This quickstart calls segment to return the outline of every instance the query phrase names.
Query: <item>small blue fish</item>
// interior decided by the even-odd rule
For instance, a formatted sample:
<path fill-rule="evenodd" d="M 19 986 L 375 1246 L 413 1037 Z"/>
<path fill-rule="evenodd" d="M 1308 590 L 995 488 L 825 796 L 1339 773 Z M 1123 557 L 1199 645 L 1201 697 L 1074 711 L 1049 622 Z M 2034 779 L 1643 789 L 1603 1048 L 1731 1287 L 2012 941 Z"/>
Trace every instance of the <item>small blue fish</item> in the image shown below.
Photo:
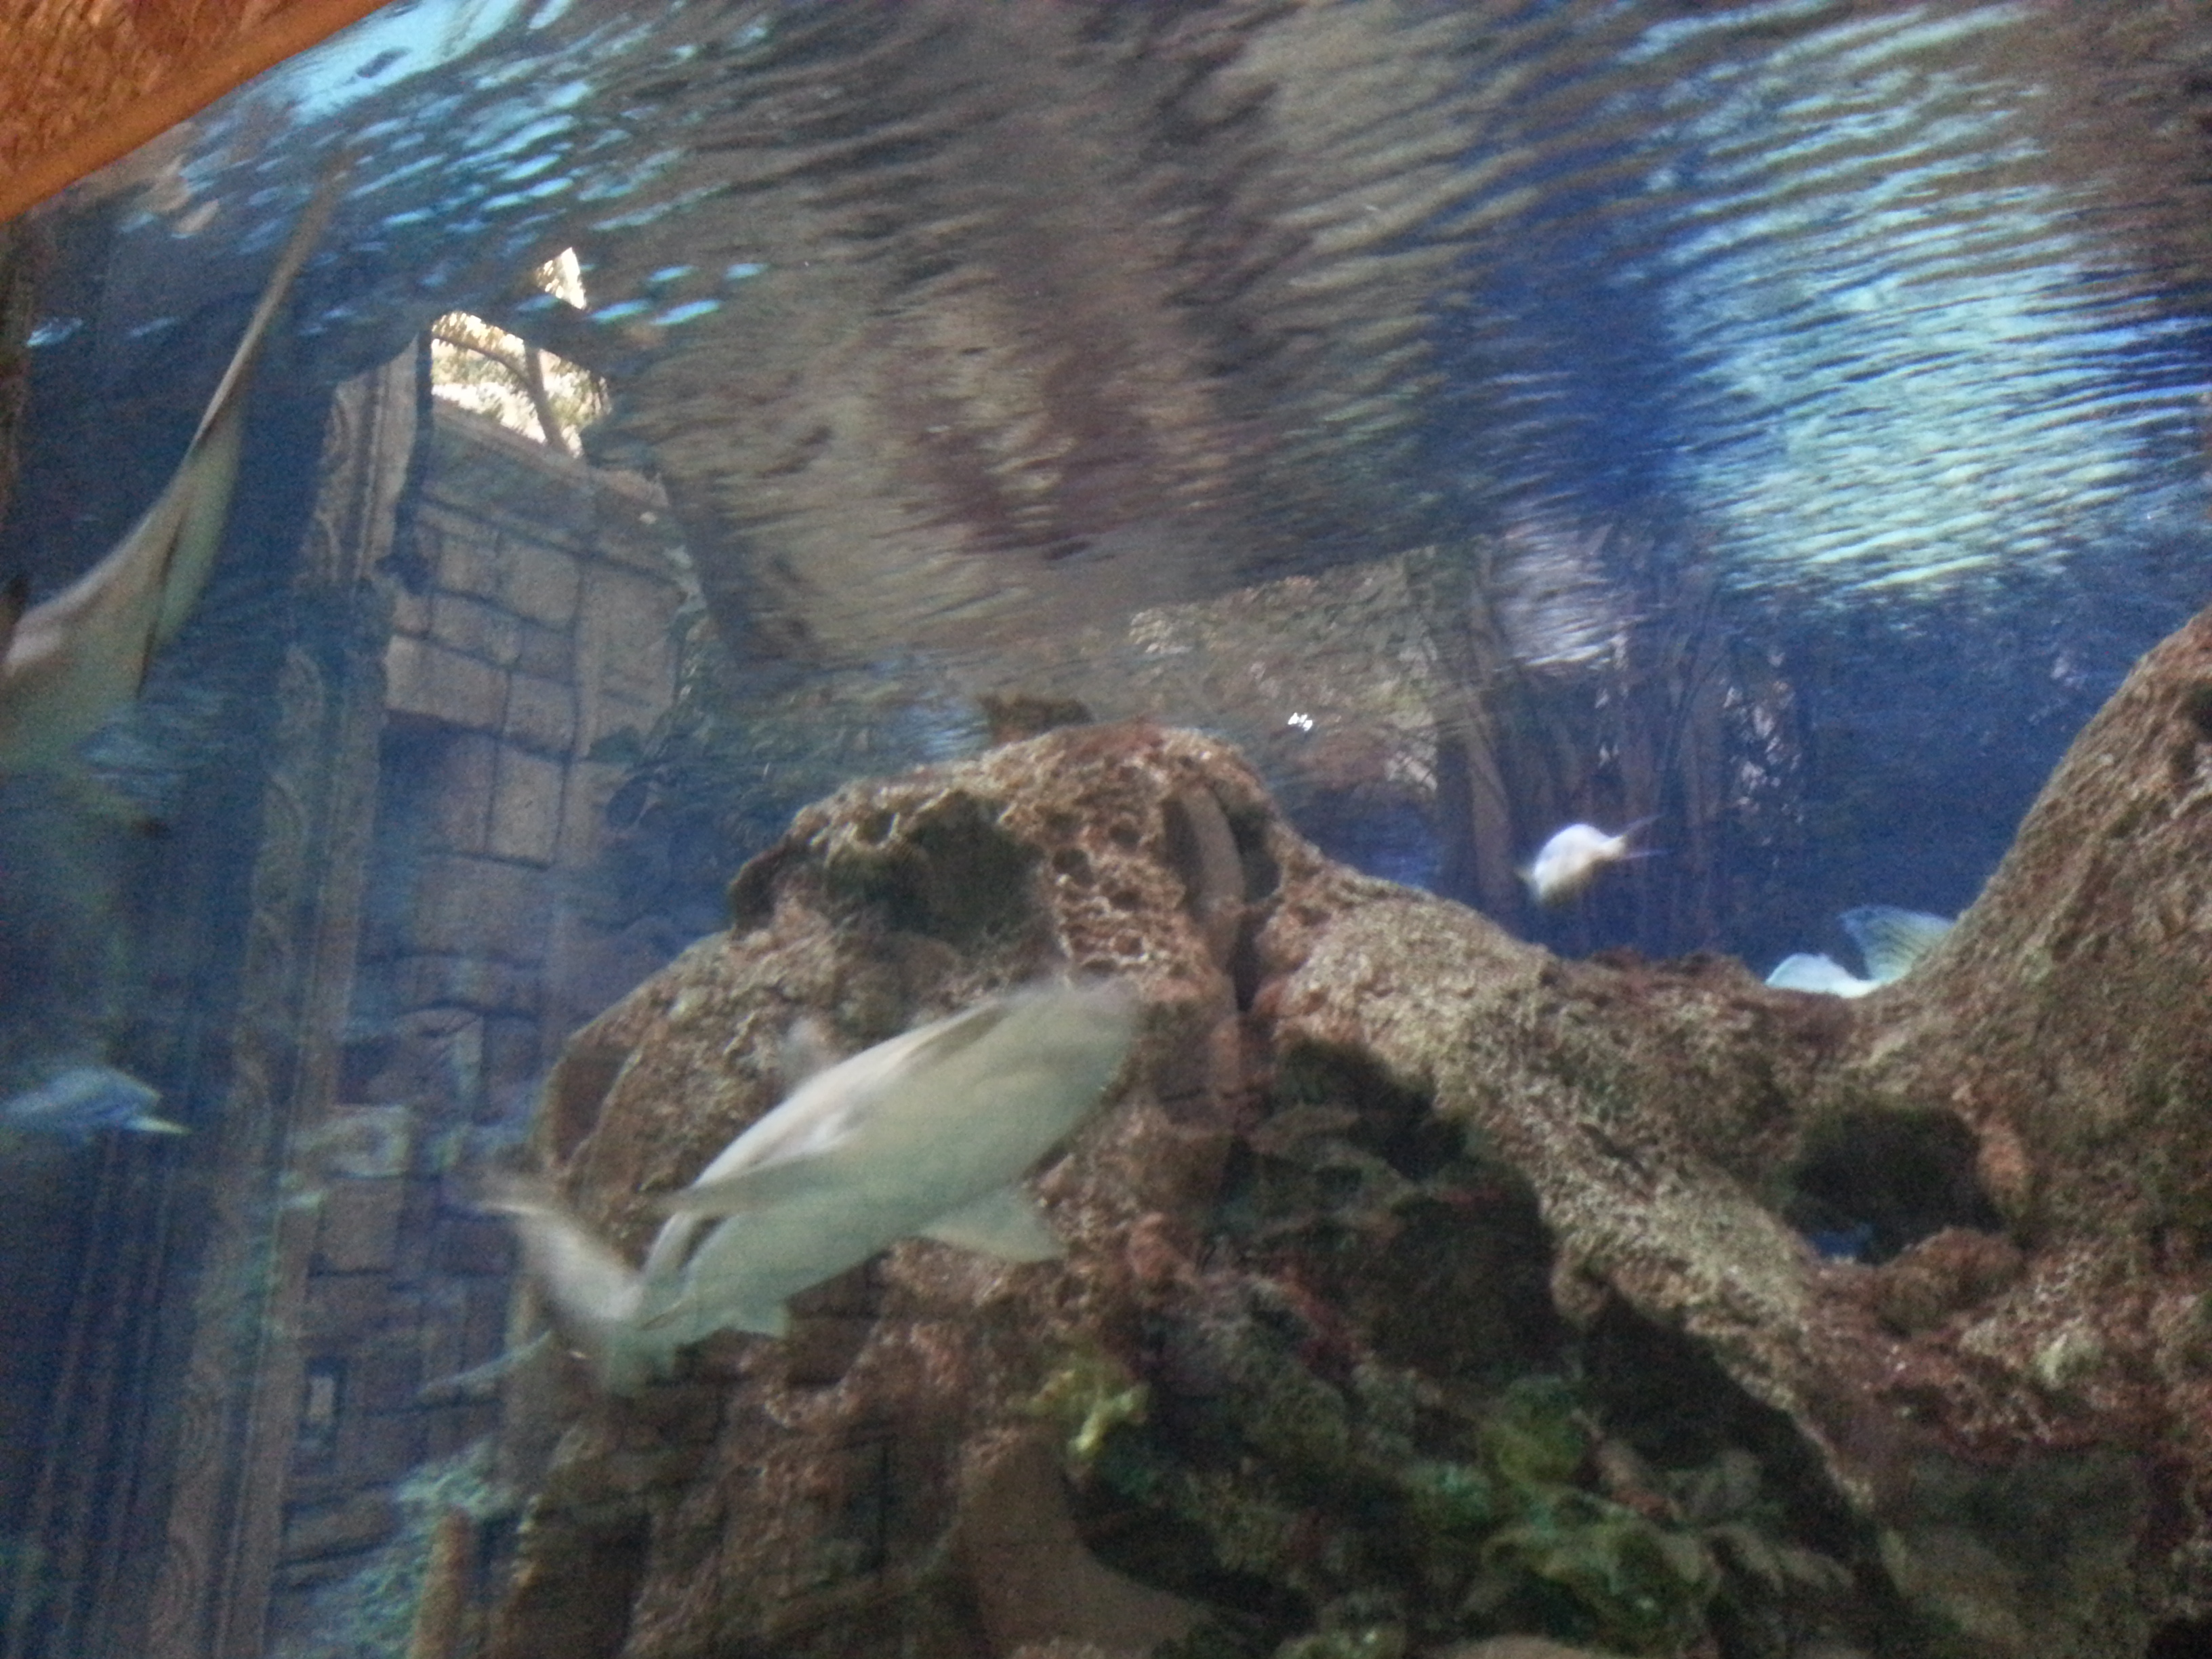
<path fill-rule="evenodd" d="M 1796 953 L 1784 958 L 1765 978 L 1769 986 L 1850 998 L 1861 997 L 1905 975 L 1933 948 L 1954 926 L 1951 919 L 1887 905 L 1869 905 L 1843 912 L 1838 919 L 1863 955 L 1869 976 L 1856 976 L 1826 954 Z"/>
<path fill-rule="evenodd" d="M 82 1145 L 103 1129 L 127 1129 L 147 1133 L 178 1134 L 187 1133 L 182 1126 L 152 1114 L 159 1092 L 140 1080 L 107 1066 L 82 1065 L 58 1070 L 36 1087 L 15 1094 L 0 1103 L 0 1127 Z"/>

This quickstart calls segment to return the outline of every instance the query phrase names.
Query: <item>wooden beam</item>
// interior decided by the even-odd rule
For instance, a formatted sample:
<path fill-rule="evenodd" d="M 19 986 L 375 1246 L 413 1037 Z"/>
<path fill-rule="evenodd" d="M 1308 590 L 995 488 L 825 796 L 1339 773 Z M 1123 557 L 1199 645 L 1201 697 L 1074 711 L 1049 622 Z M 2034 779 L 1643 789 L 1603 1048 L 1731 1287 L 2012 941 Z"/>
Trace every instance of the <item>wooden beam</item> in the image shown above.
<path fill-rule="evenodd" d="M 120 109 L 88 108 L 85 120 L 64 143 L 0 179 L 0 223 L 5 222 L 157 136 L 252 78 L 379 9 L 386 0 L 296 0 L 293 4 L 199 60 L 185 63 L 134 102 Z"/>

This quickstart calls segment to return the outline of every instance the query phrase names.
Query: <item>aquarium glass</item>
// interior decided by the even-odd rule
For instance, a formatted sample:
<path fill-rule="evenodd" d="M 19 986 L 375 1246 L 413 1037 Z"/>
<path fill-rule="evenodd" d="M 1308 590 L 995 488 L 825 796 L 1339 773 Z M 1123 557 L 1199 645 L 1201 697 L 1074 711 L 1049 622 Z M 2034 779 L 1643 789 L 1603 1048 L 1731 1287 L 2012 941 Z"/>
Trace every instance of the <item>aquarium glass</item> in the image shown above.
<path fill-rule="evenodd" d="M 1246 763 L 1323 854 L 1471 908 L 1568 961 L 1662 962 L 1704 952 L 1764 976 L 1787 956 L 1901 974 L 1996 870 L 2031 801 L 2134 661 L 2212 594 L 2204 407 L 2212 384 L 2212 16 L 2156 0 L 401 0 L 270 71 L 3 230 L 0 572 L 36 611 L 125 545 L 180 465 L 212 465 L 200 429 L 295 228 L 313 216 L 295 278 L 223 429 L 240 444 L 222 539 L 204 580 L 159 623 L 72 623 L 118 666 L 64 684 L 0 760 L 0 1655 L 7 1659 L 459 1659 L 494 1643 L 556 1398 L 586 1398 L 581 1370 L 520 1384 L 501 1358 L 538 1334 L 500 1181 L 560 1164 L 602 1012 L 732 922 L 796 811 L 860 781 L 1085 723 L 1194 728 Z M 1300 1483 L 1365 1492 L 1426 1542 L 1342 1579 L 1457 1586 L 1449 1633 L 1613 1644 L 1620 1652 L 1808 1653 L 1729 1585 L 1800 1585 L 1837 1570 L 1820 1537 L 1765 1531 L 1767 1499 L 1741 1447 L 1678 1445 L 1663 1526 L 1585 1478 L 1605 1415 L 1563 1374 L 1452 1382 L 1491 1391 L 1456 1452 L 1371 1449 L 1447 1407 L 1342 1378 L 1328 1459 L 1229 1362 L 1210 1399 L 1287 1471 L 1251 1546 L 1295 1551 Z M 1166 1418 L 1123 1357 L 1073 1352 L 1036 1389 L 1091 1544 L 1156 1588 L 1162 1560 L 1215 1525 L 1220 1607 L 1176 1652 L 1428 1651 L 1444 1616 L 1413 1600 L 1285 1601 L 1162 1462 Z M 1329 1115 L 1352 1094 L 1389 1118 L 1389 1085 L 1287 1064 L 1220 1247 L 1264 1255 L 1284 1216 L 1322 1206 L 1347 1237 L 1385 1210 L 1411 1239 L 1394 1182 L 1442 1180 L 1424 1130 L 1362 1142 Z M 611 1522 L 573 1572 L 574 1659 L 701 1652 L 629 1619 L 661 1532 Z M 949 1591 L 894 1558 L 908 1476 L 890 1452 L 846 1559 L 786 1565 L 883 1597 L 883 1614 Z M 906 929 L 957 953 L 997 937 L 892 869 L 851 878 Z M 1797 1231 L 1832 1259 L 1884 1254 L 1880 1218 L 1841 1200 Z M 801 1620 L 726 1652 L 847 1652 Z M 962 870 L 976 892 L 1030 879 L 988 841 Z"/>

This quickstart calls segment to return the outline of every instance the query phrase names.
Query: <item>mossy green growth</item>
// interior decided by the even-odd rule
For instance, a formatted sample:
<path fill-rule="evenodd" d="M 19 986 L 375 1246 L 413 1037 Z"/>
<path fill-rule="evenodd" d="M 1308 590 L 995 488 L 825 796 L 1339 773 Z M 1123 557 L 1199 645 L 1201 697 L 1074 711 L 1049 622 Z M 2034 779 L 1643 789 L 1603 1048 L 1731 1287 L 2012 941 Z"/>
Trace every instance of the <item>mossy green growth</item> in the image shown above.
<path fill-rule="evenodd" d="M 1672 1653 L 1684 1648 L 1703 1628 L 1704 1611 L 1719 1582 L 1711 1558 L 1697 1540 L 1592 1493 L 1569 1488 L 1516 1493 L 1521 1510 L 1516 1520 L 1491 1534 L 1483 1546 L 1483 1568 L 1469 1594 L 1469 1605 L 1514 1619 L 1534 1616 L 1553 1633 L 1635 1653 Z"/>
<path fill-rule="evenodd" d="M 1098 1348 L 1071 1350 L 1024 1407 L 1025 1413 L 1056 1425 L 1060 1433 L 1063 1455 L 1072 1473 L 1086 1474 L 1102 1454 L 1115 1428 L 1143 1424 L 1149 1407 L 1149 1389 L 1117 1359 Z"/>
<path fill-rule="evenodd" d="M 1538 1491 L 1571 1484 L 1588 1458 L 1592 1437 L 1587 1415 L 1575 1390 L 1565 1378 L 1546 1375 L 1517 1379 L 1502 1391 L 1483 1422 L 1479 1434 L 1485 1461 L 1511 1490 Z"/>
<path fill-rule="evenodd" d="M 1407 1467 L 1403 1485 L 1409 1509 L 1428 1538 L 1431 1557 L 1473 1562 L 1463 1579 L 1461 1612 L 1498 1629 L 1530 1629 L 1639 1654 L 1680 1650 L 1698 1635 L 1719 1577 L 1711 1555 L 1696 1539 L 1583 1487 L 1595 1430 L 1577 1391 L 1565 1378 L 1541 1376 L 1517 1380 L 1496 1397 L 1474 1432 L 1478 1459 L 1466 1464 L 1425 1461 Z"/>
<path fill-rule="evenodd" d="M 1115 1498 L 1170 1516 L 1206 1539 L 1186 1563 L 1191 1579 L 1170 1587 L 1203 1601 L 1223 1576 L 1266 1583 L 1273 1593 L 1268 1620 L 1303 1607 L 1316 1626 L 1275 1650 L 1276 1659 L 1386 1659 L 1392 1642 L 1413 1650 L 1486 1635 L 1528 1632 L 1626 1655 L 1679 1656 L 1710 1647 L 1717 1621 L 1732 1629 L 1784 1629 L 1791 1613 L 1849 1590 L 1840 1564 L 1795 1542 L 1784 1507 L 1763 1493 L 1759 1461 L 1733 1447 L 1699 1468 L 1652 1469 L 1601 1425 L 1589 1391 L 1569 1376 L 1529 1375 L 1481 1396 L 1444 1389 L 1368 1353 L 1346 1364 L 1296 1296 L 1255 1280 L 1182 1326 L 1177 1362 L 1210 1387 L 1171 1396 L 1173 1409 L 1148 1415 L 1149 1399 L 1122 1364 L 1103 1352 L 1068 1353 L 1035 1395 L 1030 1409 L 1060 1425 L 1067 1462 Z M 1293 1634 L 1276 1622 L 1243 1650 L 1251 1659 Z"/>
<path fill-rule="evenodd" d="M 1499 1525 L 1508 1514 L 1507 1500 L 1496 1481 L 1480 1468 L 1467 1464 L 1420 1459 L 1407 1466 L 1401 1475 L 1401 1487 L 1417 1527 L 1424 1534 L 1457 1539 L 1481 1539 Z"/>
<path fill-rule="evenodd" d="M 319 1587 L 308 1599 L 310 1615 L 270 1648 L 272 1659 L 361 1659 L 362 1656 L 405 1653 L 424 1585 L 434 1534 L 441 1518 L 457 1509 L 477 1522 L 511 1516 L 517 1499 L 494 1479 L 495 1446 L 488 1437 L 446 1459 L 420 1464 L 392 1489 L 391 1496 L 402 1524 L 388 1541 L 360 1558 L 361 1565 L 350 1575 Z"/>

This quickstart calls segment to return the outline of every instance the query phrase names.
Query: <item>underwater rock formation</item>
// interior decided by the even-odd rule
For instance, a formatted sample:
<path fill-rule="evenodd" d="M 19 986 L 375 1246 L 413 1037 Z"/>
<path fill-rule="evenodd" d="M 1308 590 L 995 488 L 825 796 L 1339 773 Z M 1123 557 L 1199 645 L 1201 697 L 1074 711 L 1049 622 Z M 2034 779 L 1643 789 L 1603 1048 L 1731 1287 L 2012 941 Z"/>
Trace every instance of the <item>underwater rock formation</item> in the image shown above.
<path fill-rule="evenodd" d="M 2162 1620 L 2203 1616 L 2212 1589 L 2212 922 L 2201 873 L 2212 831 L 2212 611 L 2154 651 L 2071 750 L 1982 898 L 1910 978 L 1854 1003 L 1766 988 L 1734 961 L 1559 960 L 1457 905 L 1331 864 L 1289 829 L 1237 755 L 1201 735 L 1139 724 L 1061 729 L 959 763 L 850 787 L 808 810 L 732 884 L 732 921 L 578 1034 L 546 1091 L 539 1146 L 571 1199 L 636 1257 L 667 1194 L 780 1095 L 778 1039 L 805 1012 L 854 1048 L 1060 964 L 1128 978 L 1145 1009 L 1124 1082 L 1036 1186 L 1068 1255 L 1017 1267 L 915 1240 L 798 1299 L 788 1341 L 718 1335 L 634 1400 L 598 1398 L 573 1362 L 550 1353 L 512 1382 L 507 1475 L 536 1492 L 487 1651 L 543 1659 L 720 1654 L 1406 1654 L 1523 1634 L 1618 1652 L 2135 1656 Z"/>

